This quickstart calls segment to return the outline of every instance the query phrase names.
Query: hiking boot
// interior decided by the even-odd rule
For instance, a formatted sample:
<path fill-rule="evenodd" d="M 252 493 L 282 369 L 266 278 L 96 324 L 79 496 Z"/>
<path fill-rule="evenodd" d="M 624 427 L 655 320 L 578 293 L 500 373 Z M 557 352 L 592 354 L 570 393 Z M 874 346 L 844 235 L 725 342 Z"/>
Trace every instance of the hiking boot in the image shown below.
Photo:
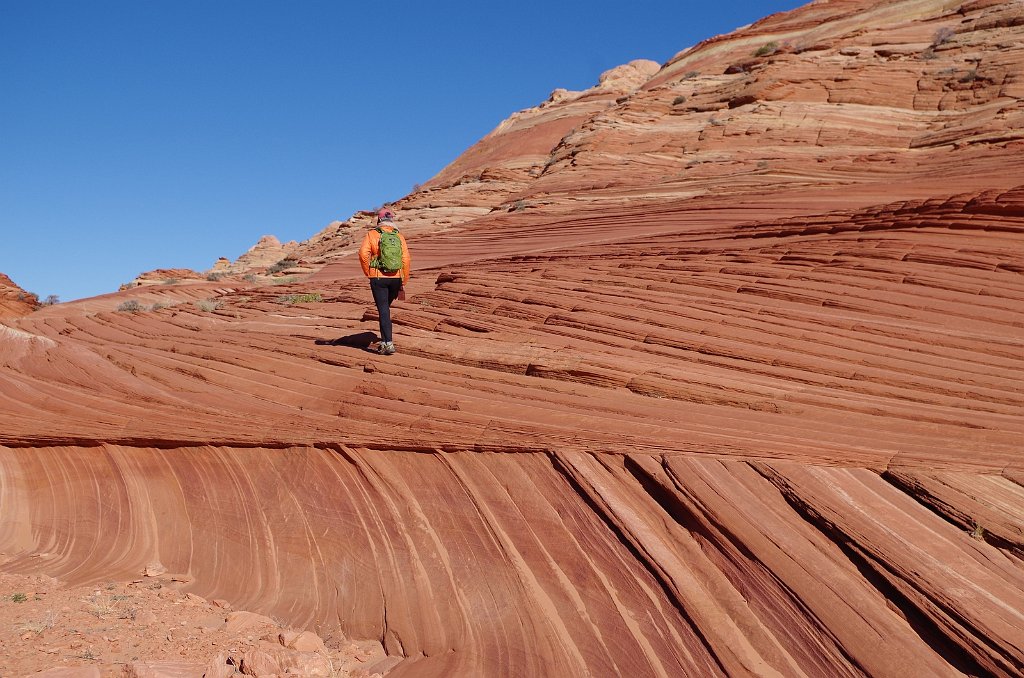
<path fill-rule="evenodd" d="M 393 342 L 381 342 L 378 346 L 377 353 L 383 355 L 391 355 L 395 353 L 396 349 Z"/>

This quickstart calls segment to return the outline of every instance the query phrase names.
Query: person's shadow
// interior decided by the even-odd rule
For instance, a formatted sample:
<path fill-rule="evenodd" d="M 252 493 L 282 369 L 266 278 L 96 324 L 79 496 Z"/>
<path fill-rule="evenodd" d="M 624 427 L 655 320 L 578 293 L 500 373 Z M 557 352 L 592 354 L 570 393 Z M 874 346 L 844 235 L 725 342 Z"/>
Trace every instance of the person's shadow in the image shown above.
<path fill-rule="evenodd" d="M 344 346 L 367 349 L 371 343 L 378 341 L 376 333 L 369 331 L 364 331 L 358 333 L 340 337 L 335 339 L 318 339 L 314 341 L 318 345 Z"/>

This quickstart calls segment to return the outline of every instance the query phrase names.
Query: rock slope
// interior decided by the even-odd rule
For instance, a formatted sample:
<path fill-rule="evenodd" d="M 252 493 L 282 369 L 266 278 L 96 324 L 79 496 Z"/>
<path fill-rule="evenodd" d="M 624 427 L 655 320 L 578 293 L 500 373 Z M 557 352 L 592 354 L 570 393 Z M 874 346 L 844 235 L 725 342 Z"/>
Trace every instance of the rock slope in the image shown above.
<path fill-rule="evenodd" d="M 362 349 L 375 337 L 376 317 L 350 248 L 365 213 L 299 244 L 302 259 L 317 272 L 277 285 L 224 280 L 135 289 L 3 320 L 9 336 L 0 345 L 0 548 L 9 574 L 41 573 L 74 583 L 130 580 L 153 561 L 187 581 L 185 592 L 383 646 L 393 676 L 522 675 L 744 676 L 1020 675 L 1024 662 L 1024 195 L 1018 76 L 1024 51 L 1024 18 L 1019 3 L 831 0 L 773 17 L 684 51 L 630 93 L 570 95 L 568 105 L 596 105 L 543 152 L 526 149 L 534 117 L 539 149 L 557 101 L 514 117 L 420 191 L 397 203 L 415 252 L 409 298 L 394 307 L 398 355 L 381 358 Z M 927 72 L 974 63 L 975 79 L 934 81 Z M 516 152 L 501 152 L 502 136 L 517 130 Z M 141 301 L 138 312 L 116 311 L 127 298 Z"/>
<path fill-rule="evenodd" d="M 15 317 L 27 314 L 40 307 L 40 303 L 36 295 L 26 292 L 4 274 L 0 272 L 0 317 Z"/>

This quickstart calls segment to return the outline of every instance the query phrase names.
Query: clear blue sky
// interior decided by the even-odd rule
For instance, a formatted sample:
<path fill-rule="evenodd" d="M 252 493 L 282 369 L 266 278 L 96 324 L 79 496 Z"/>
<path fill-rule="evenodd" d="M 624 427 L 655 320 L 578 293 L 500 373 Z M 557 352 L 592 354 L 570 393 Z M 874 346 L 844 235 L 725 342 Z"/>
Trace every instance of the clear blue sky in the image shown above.
<path fill-rule="evenodd" d="M 698 41 L 805 3 L 795 0 L 612 2 L 359 2 L 303 0 L 0 0 L 0 269 L 26 290 L 65 301 L 110 292 L 145 270 L 180 267 L 207 270 L 220 255 L 235 259 L 265 234 L 303 241 L 331 222 L 408 194 L 414 184 L 426 181 L 513 112 L 542 102 L 554 88 L 583 89 L 596 84 L 600 72 L 640 57 L 662 62 Z"/>

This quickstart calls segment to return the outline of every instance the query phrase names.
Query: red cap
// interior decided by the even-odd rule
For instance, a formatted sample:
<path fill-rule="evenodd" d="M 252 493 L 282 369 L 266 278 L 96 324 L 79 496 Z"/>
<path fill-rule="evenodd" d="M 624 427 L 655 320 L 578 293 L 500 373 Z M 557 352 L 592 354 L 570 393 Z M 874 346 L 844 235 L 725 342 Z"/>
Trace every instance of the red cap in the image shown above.
<path fill-rule="evenodd" d="M 386 208 L 381 208 L 377 213 L 378 220 L 392 220 L 394 217 L 394 213 L 390 209 Z"/>

